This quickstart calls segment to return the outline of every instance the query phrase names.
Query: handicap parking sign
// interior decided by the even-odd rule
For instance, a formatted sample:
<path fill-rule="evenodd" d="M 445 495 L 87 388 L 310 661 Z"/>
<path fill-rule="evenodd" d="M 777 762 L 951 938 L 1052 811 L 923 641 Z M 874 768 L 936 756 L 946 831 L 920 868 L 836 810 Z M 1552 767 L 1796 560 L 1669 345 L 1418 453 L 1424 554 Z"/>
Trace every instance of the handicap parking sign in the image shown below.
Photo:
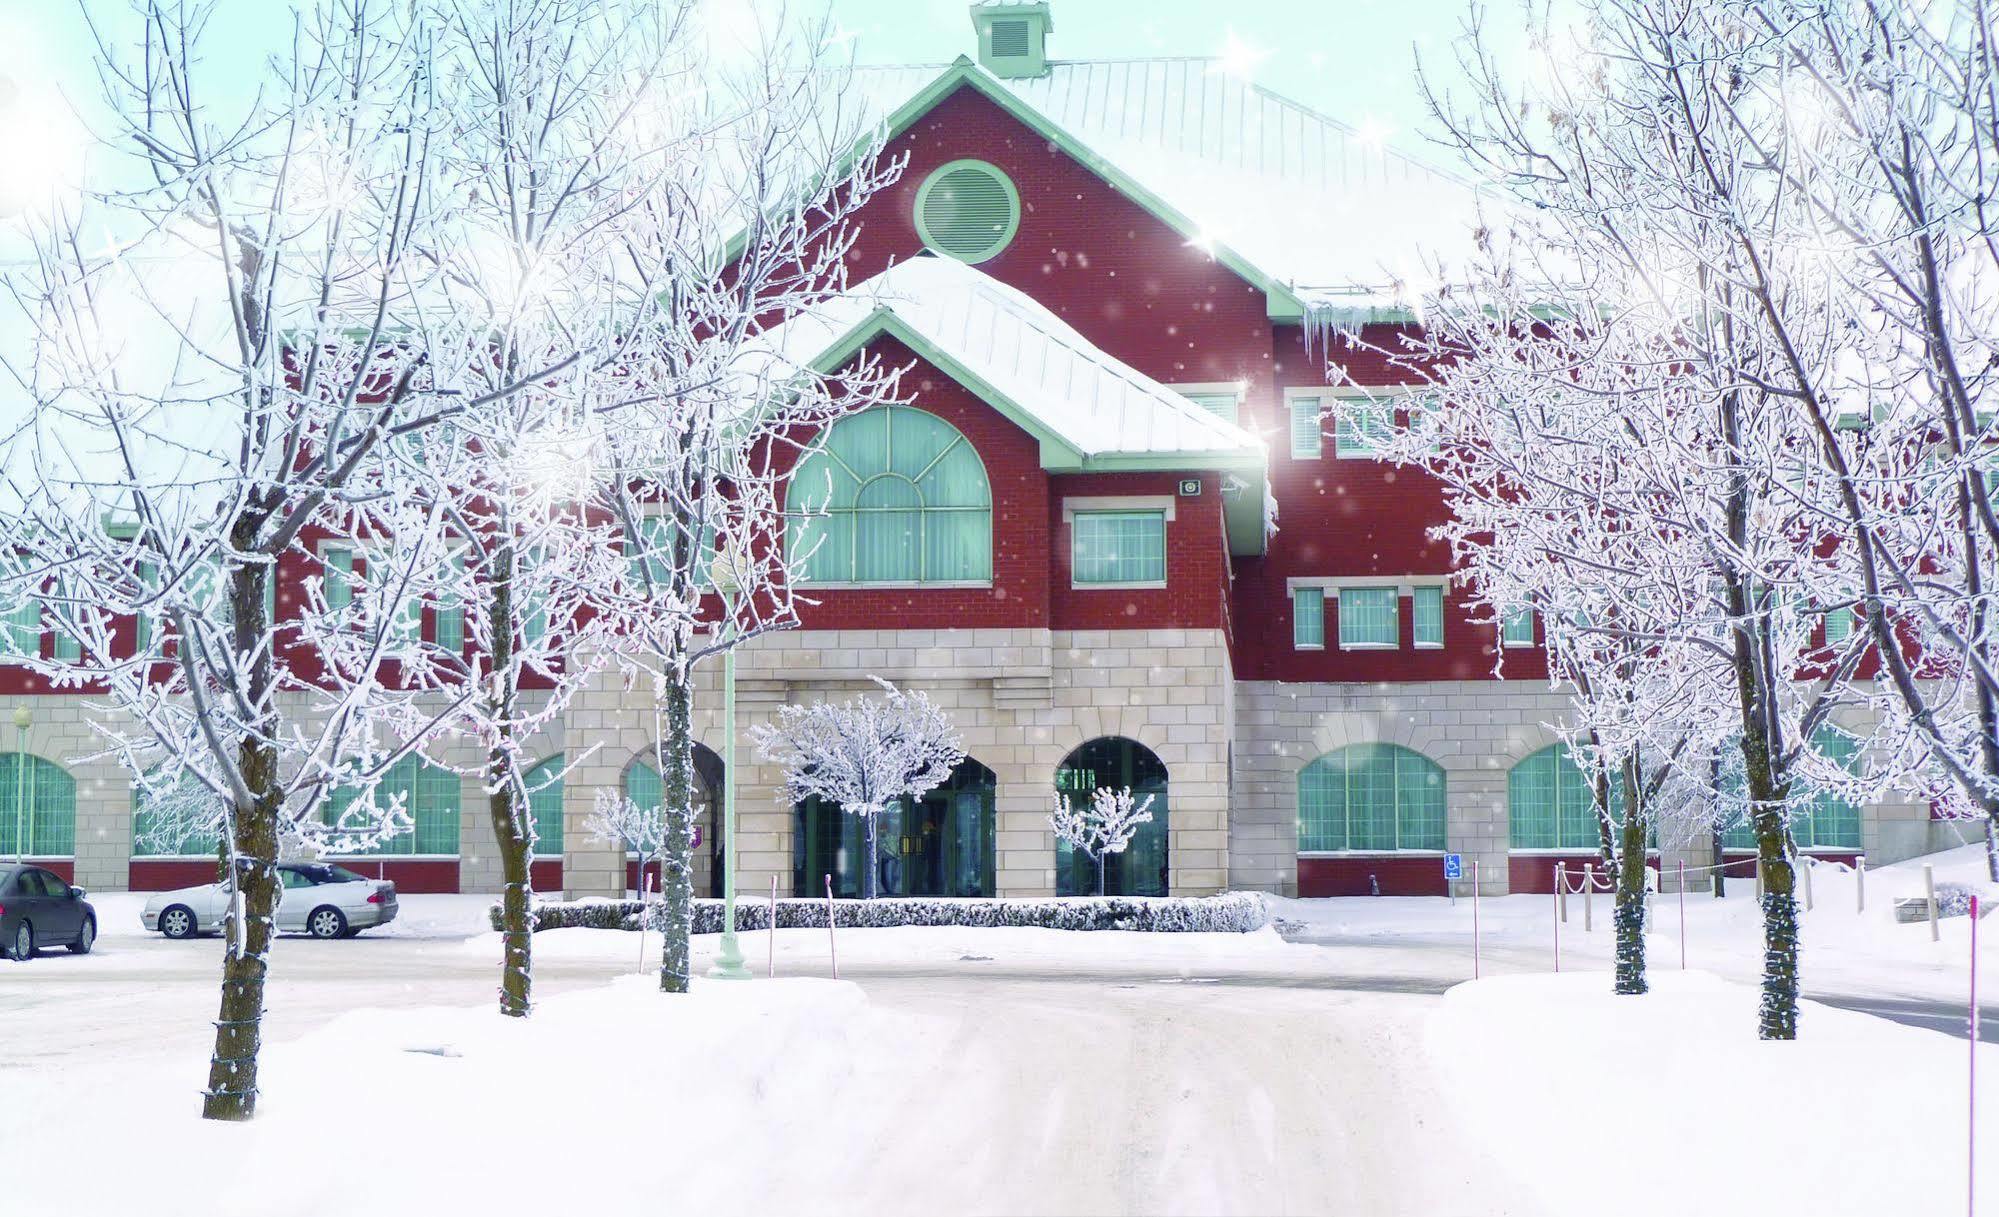
<path fill-rule="evenodd" d="M 1444 857 L 1444 877 L 1448 882 L 1463 879 L 1463 866 L 1462 855 L 1457 853 L 1446 853 Z"/>

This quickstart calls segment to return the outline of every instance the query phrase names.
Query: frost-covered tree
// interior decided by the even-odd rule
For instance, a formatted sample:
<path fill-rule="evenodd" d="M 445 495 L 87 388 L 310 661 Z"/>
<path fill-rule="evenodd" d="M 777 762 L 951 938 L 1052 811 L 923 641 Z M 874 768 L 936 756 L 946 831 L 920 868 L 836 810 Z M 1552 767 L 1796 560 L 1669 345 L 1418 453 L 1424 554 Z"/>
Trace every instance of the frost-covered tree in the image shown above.
<path fill-rule="evenodd" d="M 605 788 L 596 793 L 591 814 L 585 824 L 586 831 L 596 839 L 637 854 L 641 877 L 649 865 L 658 861 L 663 871 L 673 862 L 666 856 L 666 846 L 677 831 L 693 832 L 691 807 L 671 813 L 666 804 L 642 805 L 619 790 Z M 668 823 L 670 814 L 678 814 L 691 822 L 679 830 Z"/>
<path fill-rule="evenodd" d="M 1140 826 L 1153 820 L 1149 809 L 1155 797 L 1147 794 L 1142 801 L 1135 799 L 1131 788 L 1100 788 L 1093 791 L 1087 801 L 1060 791 L 1055 792 L 1050 822 L 1059 839 L 1090 859 L 1096 870 L 1098 896 L 1106 894 L 1106 865 L 1109 857 L 1124 852 Z"/>
<path fill-rule="evenodd" d="M 603 459 L 592 510 L 614 523 L 627 564 L 627 575 L 597 610 L 616 626 L 615 658 L 631 678 L 652 688 L 663 729 L 659 750 L 664 799 L 673 808 L 691 808 L 694 788 L 692 710 L 694 671 L 763 633 L 796 625 L 798 595 L 783 514 L 788 476 L 798 457 L 841 415 L 892 399 L 896 376 L 868 357 L 831 370 L 811 366 L 822 350 L 774 340 L 771 333 L 844 291 L 856 211 L 899 174 L 845 98 L 841 65 L 829 58 L 830 26 L 759 16 L 726 55 L 704 61 L 703 88 L 663 96 L 645 110 L 655 144 L 670 149 L 671 171 L 658 188 L 635 200 L 623 223 L 633 277 L 653 284 L 621 338 L 619 424 L 602 430 Z M 693 911 L 691 815 L 668 817 L 661 990 L 688 989 Z"/>
<path fill-rule="evenodd" d="M 1406 355 L 1412 378 L 1434 380 L 1440 405 L 1423 413 L 1429 451 L 1403 450 L 1445 479 L 1454 515 L 1445 532 L 1463 552 L 1506 544 L 1549 547 L 1558 590 L 1548 613 L 1575 614 L 1587 629 L 1643 645 L 1627 653 L 1651 669 L 1654 649 L 1691 693 L 1674 694 L 1675 680 L 1616 681 L 1608 693 L 1638 698 L 1619 715 L 1666 749 L 1709 734 L 1700 716 L 1726 704 L 1728 749 L 1739 753 L 1743 798 L 1765 876 L 1763 1036 L 1796 1035 L 1797 929 L 1790 821 L 1830 768 L 1809 744 L 1836 709 L 1865 697 L 1854 682 L 1868 640 L 1826 633 L 1827 618 L 1859 595 L 1836 519 L 1822 504 L 1839 473 L 1825 458 L 1825 416 L 1801 404 L 1811 376 L 1837 365 L 1854 343 L 1823 248 L 1799 222 L 1784 180 L 1754 136 L 1756 122 L 1787 121 L 1770 83 L 1771 33 L 1729 8 L 1678 0 L 1586 0 L 1572 25 L 1536 28 L 1541 59 L 1525 81 L 1493 58 L 1476 23 L 1463 47 L 1471 102 L 1434 101 L 1446 137 L 1508 202 L 1481 237 L 1482 256 L 1431 303 L 1424 335 Z M 1487 598 L 1517 604 L 1533 598 L 1517 585 Z M 1866 775 L 1878 785 L 1898 776 L 1889 765 Z"/>
<path fill-rule="evenodd" d="M 908 693 L 877 677 L 883 696 L 781 707 L 776 724 L 758 724 L 752 731 L 761 759 L 784 770 L 781 798 L 792 804 L 816 796 L 864 820 L 863 898 L 874 899 L 879 889 L 878 816 L 904 798 L 919 798 L 947 780 L 966 754 L 947 715 L 923 693 Z"/>
<path fill-rule="evenodd" d="M 647 321 L 668 270 L 630 252 L 644 230 L 636 221 L 680 180 L 690 139 L 667 140 L 656 116 L 699 85 L 698 62 L 688 46 L 689 4 L 449 0 L 434 10 L 435 105 L 449 131 L 431 186 L 450 206 L 416 245 L 431 274 L 430 304 L 483 338 L 485 358 L 466 362 L 462 389 L 482 399 L 449 425 L 399 445 L 396 496 L 410 513 L 436 504 L 448 519 L 448 543 L 410 588 L 405 679 L 455 699 L 446 731 L 475 741 L 503 877 L 501 1011 L 525 1016 L 531 1001 L 531 863 L 535 842 L 525 777 L 537 760 L 536 738 L 605 662 L 611 618 L 592 610 L 621 575 L 617 523 L 593 505 L 613 432 L 654 420 L 634 418 L 626 345 Z M 560 365 L 565 371 L 515 393 L 494 393 L 532 369 Z M 423 640 L 424 604 L 435 627 Z"/>
<path fill-rule="evenodd" d="M 383 463 L 390 445 L 559 372 L 560 364 L 524 369 L 519 379 L 446 396 L 484 342 L 430 302 L 438 269 L 414 251 L 438 217 L 430 37 L 410 5 L 334 0 L 301 15 L 287 51 L 260 68 L 206 56 L 205 10 L 141 3 L 132 28 L 98 26 L 97 63 L 105 94 L 100 174 L 77 200 L 30 223 L 31 265 L 8 275 L 7 296 L 29 332 L 28 350 L 10 354 L 0 427 L 0 600 L 40 603 L 43 633 L 26 660 L 58 685 L 92 693 L 102 712 L 92 724 L 147 794 L 194 782 L 214 795 L 205 828 L 224 837 L 234 889 L 204 1116 L 240 1120 L 253 1114 L 279 848 L 364 849 L 410 827 L 407 809 L 380 784 L 392 765 L 425 741 L 446 709 L 385 678 L 405 576 L 435 554 L 448 534 L 441 508 L 391 520 Z M 337 569 L 324 539 L 386 535 L 392 527 L 404 560 L 398 577 Z M 279 568 L 306 575 L 304 603 L 276 603 Z M 254 99 L 232 107 L 221 74 L 259 76 Z M 335 637 L 354 659 L 334 666 L 299 662 Z"/>

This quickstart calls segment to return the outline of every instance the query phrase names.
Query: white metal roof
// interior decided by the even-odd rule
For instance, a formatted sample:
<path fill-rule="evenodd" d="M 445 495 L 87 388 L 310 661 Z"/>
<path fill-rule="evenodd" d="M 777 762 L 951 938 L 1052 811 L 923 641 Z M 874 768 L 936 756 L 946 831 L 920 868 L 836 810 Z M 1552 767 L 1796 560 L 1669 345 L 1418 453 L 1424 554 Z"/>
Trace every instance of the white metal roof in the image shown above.
<path fill-rule="evenodd" d="M 1230 248 L 1311 303 L 1364 309 L 1415 302 L 1424 287 L 1460 268 L 1470 253 L 1478 216 L 1478 193 L 1472 185 L 1342 123 L 1223 71 L 1215 59 L 1159 58 L 1051 62 L 1045 77 L 1003 80 L 972 67 L 1199 225 L 1205 236 Z M 856 84 L 883 119 L 954 65 L 857 69 Z"/>
<path fill-rule="evenodd" d="M 887 313 L 948 360 L 998 395 L 1086 458 L 1182 454 L 1215 456 L 1227 464 L 1263 461 L 1263 441 L 1099 349 L 1040 303 L 973 267 L 950 259 L 925 255 L 894 266 L 853 287 L 837 299 L 777 326 L 766 336 L 787 362 L 803 365 L 839 347 Z"/>

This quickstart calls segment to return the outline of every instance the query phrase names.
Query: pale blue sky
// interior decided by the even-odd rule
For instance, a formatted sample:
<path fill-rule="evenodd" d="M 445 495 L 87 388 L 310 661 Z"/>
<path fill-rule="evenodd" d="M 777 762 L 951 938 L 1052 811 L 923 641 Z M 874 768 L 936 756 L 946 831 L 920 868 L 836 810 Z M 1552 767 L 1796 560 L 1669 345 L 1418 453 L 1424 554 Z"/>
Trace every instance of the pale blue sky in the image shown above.
<path fill-rule="evenodd" d="M 1060 58 L 1219 54 L 1232 43 L 1259 52 L 1252 79 L 1358 126 L 1366 123 L 1396 144 L 1422 153 L 1425 116 L 1412 65 L 1418 49 L 1441 69 L 1450 67 L 1450 44 L 1457 35 L 1471 0 L 1242 0 L 1226 5 L 1207 0 L 1054 0 L 1050 55 Z M 39 96 L 54 86 L 86 102 L 92 97 L 85 23 L 74 0 L 0 0 L 0 72 Z M 975 49 L 966 0 L 831 0 L 835 20 L 853 36 L 858 59 L 870 63 L 943 61 Z M 287 24 L 288 0 L 218 0 L 209 53 L 218 57 L 274 46 Z M 84 7 L 110 29 L 132 29 L 127 0 L 85 0 Z M 1510 0 L 1492 4 L 1505 19 L 1517 12 Z M 807 11 L 815 0 L 791 0 L 792 11 Z M 739 4 L 749 0 L 711 0 L 717 4 Z"/>

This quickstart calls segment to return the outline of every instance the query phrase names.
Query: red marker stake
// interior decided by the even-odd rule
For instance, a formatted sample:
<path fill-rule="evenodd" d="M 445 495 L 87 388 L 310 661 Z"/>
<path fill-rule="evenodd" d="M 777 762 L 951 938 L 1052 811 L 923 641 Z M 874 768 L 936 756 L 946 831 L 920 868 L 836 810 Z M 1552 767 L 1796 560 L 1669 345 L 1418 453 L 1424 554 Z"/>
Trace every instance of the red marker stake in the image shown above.
<path fill-rule="evenodd" d="M 1978 899 L 1975 895 L 1970 898 L 1970 947 L 1969 1028 L 1970 1052 L 1968 1070 L 1967 1158 L 1967 1213 L 1976 1217 L 1975 1194 L 1977 1137 L 1976 1132 L 1976 1066 L 1980 1019 L 1977 1001 L 1977 936 L 1979 913 Z"/>

